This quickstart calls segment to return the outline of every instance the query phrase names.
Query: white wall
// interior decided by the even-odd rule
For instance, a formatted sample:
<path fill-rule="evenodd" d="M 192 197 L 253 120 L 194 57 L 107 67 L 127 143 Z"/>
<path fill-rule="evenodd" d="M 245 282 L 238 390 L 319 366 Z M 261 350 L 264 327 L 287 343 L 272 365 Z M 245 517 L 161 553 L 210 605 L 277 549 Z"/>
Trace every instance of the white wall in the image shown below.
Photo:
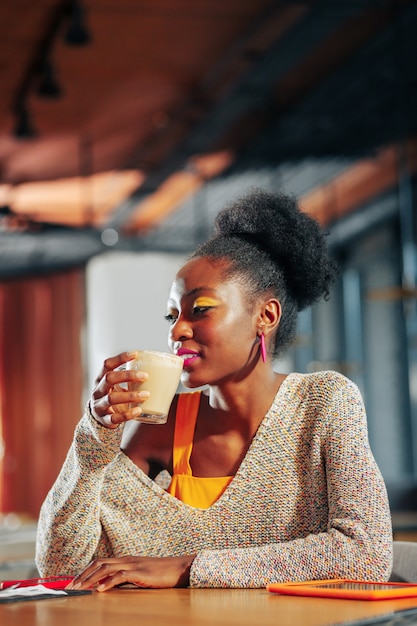
<path fill-rule="evenodd" d="M 164 318 L 169 290 L 176 271 L 184 263 L 184 257 L 177 255 L 149 253 L 110 252 L 93 258 L 88 264 L 86 274 L 87 323 L 85 344 L 86 348 L 87 386 L 86 394 L 90 390 L 105 358 L 126 350 L 139 349 L 167 350 L 168 324 Z"/>

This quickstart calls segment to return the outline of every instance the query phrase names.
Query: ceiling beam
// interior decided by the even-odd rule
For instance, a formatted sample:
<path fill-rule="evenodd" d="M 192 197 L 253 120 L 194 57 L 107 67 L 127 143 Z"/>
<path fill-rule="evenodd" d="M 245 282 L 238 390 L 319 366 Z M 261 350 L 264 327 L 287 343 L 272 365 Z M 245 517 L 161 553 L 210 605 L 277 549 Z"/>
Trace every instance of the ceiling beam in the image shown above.
<path fill-rule="evenodd" d="M 106 226 L 120 231 L 141 202 L 156 190 L 173 173 L 186 167 L 188 160 L 194 155 L 217 150 L 225 134 L 229 132 L 247 113 L 254 111 L 261 111 L 270 102 L 276 83 L 304 58 L 309 55 L 322 40 L 329 35 L 346 20 L 346 12 L 330 11 L 324 14 L 320 7 L 320 3 L 311 3 L 308 12 L 304 10 L 301 16 L 266 52 L 260 60 L 219 99 L 213 105 L 203 118 L 196 124 L 159 167 L 148 174 L 143 183 L 123 202 L 116 206 Z M 363 12 L 363 5 L 350 9 L 356 14 Z"/>

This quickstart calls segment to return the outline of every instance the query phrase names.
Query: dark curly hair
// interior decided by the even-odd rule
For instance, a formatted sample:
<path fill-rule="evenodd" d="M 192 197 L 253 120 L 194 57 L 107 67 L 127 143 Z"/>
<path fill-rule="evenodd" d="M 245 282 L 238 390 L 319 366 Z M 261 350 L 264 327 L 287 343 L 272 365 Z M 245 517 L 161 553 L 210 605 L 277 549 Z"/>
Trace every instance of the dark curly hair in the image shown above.
<path fill-rule="evenodd" d="M 317 221 L 301 211 L 295 197 L 281 193 L 276 194 L 257 189 L 238 199 L 219 213 L 215 221 L 215 231 L 209 240 L 196 249 L 190 258 L 205 257 L 229 260 L 225 272 L 225 278 L 234 277 L 240 279 L 247 290 L 251 303 L 260 296 L 268 294 L 277 298 L 281 303 L 282 315 L 275 341 L 274 357 L 278 356 L 292 341 L 296 332 L 297 313 L 322 297 L 328 298 L 330 287 L 337 273 L 336 263 L 329 257 L 324 235 Z"/>

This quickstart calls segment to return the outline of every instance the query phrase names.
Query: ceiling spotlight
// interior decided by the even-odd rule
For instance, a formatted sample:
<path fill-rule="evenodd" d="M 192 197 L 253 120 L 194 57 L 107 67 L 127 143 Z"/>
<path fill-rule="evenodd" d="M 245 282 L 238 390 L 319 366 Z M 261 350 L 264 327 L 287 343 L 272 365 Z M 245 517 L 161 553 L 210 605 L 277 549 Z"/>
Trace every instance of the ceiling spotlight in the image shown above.
<path fill-rule="evenodd" d="M 23 140 L 32 138 L 36 136 L 36 133 L 34 129 L 32 124 L 30 115 L 26 105 L 21 105 L 16 111 L 16 123 L 14 128 L 13 135 L 16 139 Z"/>
<path fill-rule="evenodd" d="M 101 235 L 101 239 L 103 243 L 107 246 L 112 246 L 116 245 L 119 239 L 119 235 L 117 231 L 115 229 L 111 228 L 106 228 L 102 231 Z"/>
<path fill-rule="evenodd" d="M 43 63 L 40 76 L 40 80 L 37 91 L 38 95 L 44 98 L 55 99 L 60 97 L 62 93 L 62 89 L 56 79 L 55 73 L 53 65 L 49 59 L 45 59 Z"/>
<path fill-rule="evenodd" d="M 85 10 L 81 5 L 80 0 L 73 0 L 69 9 L 70 13 L 69 18 L 70 22 L 64 37 L 65 42 L 69 45 L 80 46 L 90 43 L 92 38 L 85 22 Z"/>

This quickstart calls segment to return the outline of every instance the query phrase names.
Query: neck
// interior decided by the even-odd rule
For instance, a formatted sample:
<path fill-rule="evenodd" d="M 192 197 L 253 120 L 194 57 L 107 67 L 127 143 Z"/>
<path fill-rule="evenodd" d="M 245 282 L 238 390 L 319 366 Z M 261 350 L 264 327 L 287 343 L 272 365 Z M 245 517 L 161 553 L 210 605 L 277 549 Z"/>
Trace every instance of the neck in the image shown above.
<path fill-rule="evenodd" d="M 271 405 L 279 388 L 286 376 L 270 369 L 267 373 L 263 372 L 262 379 L 257 381 L 247 379 L 237 382 L 229 381 L 223 385 L 209 386 L 209 406 L 214 412 L 213 419 L 222 423 L 223 427 L 234 428 L 242 431 L 243 423 L 247 423 L 250 430 L 256 429 Z"/>

